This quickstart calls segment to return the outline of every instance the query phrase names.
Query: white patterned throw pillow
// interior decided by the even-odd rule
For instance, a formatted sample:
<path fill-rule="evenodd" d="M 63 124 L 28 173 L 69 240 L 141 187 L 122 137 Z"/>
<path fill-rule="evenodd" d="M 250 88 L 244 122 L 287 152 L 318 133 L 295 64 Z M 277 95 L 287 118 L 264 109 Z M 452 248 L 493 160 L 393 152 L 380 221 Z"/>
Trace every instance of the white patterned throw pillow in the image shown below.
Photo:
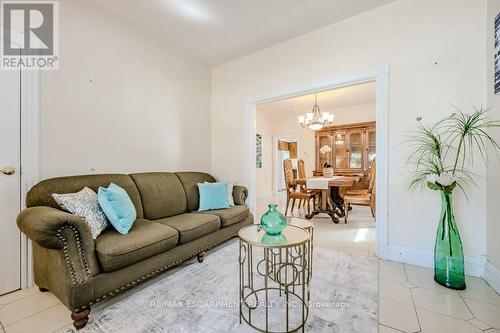
<path fill-rule="evenodd" d="M 93 239 L 96 239 L 101 233 L 104 230 L 108 227 L 109 222 L 104 213 L 101 209 L 98 200 L 98 195 L 91 189 L 87 187 L 76 193 L 64 194 L 51 194 L 61 208 L 71 213 L 84 219 L 85 223 L 89 226 Z"/>
<path fill-rule="evenodd" d="M 228 184 L 228 193 L 227 191 L 229 204 L 232 208 L 232 206 L 235 206 L 233 195 L 234 182 L 227 182 Z"/>

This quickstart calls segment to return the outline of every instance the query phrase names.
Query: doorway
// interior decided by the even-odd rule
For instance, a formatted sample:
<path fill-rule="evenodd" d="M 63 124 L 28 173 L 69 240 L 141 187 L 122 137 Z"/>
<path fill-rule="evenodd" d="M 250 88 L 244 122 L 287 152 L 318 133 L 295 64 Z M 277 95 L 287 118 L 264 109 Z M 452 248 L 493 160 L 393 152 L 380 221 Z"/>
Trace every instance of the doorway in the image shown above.
<path fill-rule="evenodd" d="M 39 72 L 35 70 L 1 70 L 0 83 L 1 116 L 0 129 L 0 262 L 2 269 L 0 275 L 0 296 L 19 289 L 28 288 L 33 285 L 33 266 L 31 250 L 31 243 L 25 235 L 21 233 L 16 224 L 16 218 L 21 209 L 25 208 L 26 195 L 30 188 L 39 181 Z M 24 41 L 24 35 L 17 31 L 12 30 L 10 44 L 21 45 Z"/>
<path fill-rule="evenodd" d="M 376 207 L 376 253 L 379 258 L 387 258 L 388 234 L 388 155 L 388 95 L 389 65 L 384 65 L 358 74 L 338 77 L 328 82 L 323 81 L 318 84 L 311 84 L 284 94 L 282 90 L 275 94 L 271 92 L 247 104 L 246 124 L 247 128 L 247 136 L 246 154 L 248 162 L 246 166 L 247 183 L 249 188 L 249 195 L 248 202 L 251 209 L 257 213 L 256 177 L 255 160 L 256 156 L 255 145 L 257 107 L 262 104 L 334 89 L 353 86 L 373 81 L 376 87 L 376 127 L 377 166 L 376 181 L 377 194 Z"/>
<path fill-rule="evenodd" d="M 299 153 L 299 138 L 292 136 L 273 136 L 273 152 L 274 156 L 273 167 L 273 177 L 272 181 L 273 187 L 273 194 L 277 194 L 286 190 L 286 187 L 284 175 L 283 164 L 284 160 L 289 159 L 292 161 L 293 172 L 297 174 L 297 164 Z"/>

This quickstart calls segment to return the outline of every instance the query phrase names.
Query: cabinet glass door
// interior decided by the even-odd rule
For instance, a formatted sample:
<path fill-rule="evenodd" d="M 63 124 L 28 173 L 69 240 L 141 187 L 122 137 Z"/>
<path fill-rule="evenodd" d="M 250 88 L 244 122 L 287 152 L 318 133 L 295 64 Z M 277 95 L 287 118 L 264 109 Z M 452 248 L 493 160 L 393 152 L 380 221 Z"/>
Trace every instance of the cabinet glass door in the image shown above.
<path fill-rule="evenodd" d="M 375 129 L 371 128 L 373 129 L 368 129 L 367 142 L 367 146 L 366 150 L 367 154 L 366 158 L 367 160 L 367 168 L 370 169 L 371 167 L 372 162 L 376 157 L 376 133 Z"/>
<path fill-rule="evenodd" d="M 363 165 L 363 153 L 362 131 L 356 131 L 350 131 L 349 136 L 349 169 L 362 169 Z"/>
<path fill-rule="evenodd" d="M 324 166 L 326 162 L 326 164 L 331 164 L 332 162 L 332 140 L 331 135 L 330 133 L 327 133 L 323 134 L 319 134 L 318 140 L 319 152 L 318 166 L 321 170 Z"/>
<path fill-rule="evenodd" d="M 337 169 L 347 169 L 347 154 L 348 156 L 347 147 L 347 136 L 345 131 L 336 131 L 333 138 L 335 147 L 335 163 L 334 168 Z"/>

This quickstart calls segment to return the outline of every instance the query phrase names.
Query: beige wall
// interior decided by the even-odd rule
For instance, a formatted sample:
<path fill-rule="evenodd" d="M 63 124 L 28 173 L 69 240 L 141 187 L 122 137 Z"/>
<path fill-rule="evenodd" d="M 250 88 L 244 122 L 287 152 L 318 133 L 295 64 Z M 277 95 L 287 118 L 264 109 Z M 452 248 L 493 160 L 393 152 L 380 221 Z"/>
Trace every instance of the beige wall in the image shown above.
<path fill-rule="evenodd" d="M 60 0 L 60 70 L 41 73 L 40 150 L 41 178 L 75 174 L 118 172 L 132 172 L 150 170 L 179 170 L 183 169 L 210 170 L 211 149 L 210 84 L 210 72 L 203 66 L 170 49 L 166 48 L 128 22 L 92 1 L 82 0 Z"/>
<path fill-rule="evenodd" d="M 487 207 L 487 251 L 488 261 L 500 270 L 500 243 L 498 239 L 500 235 L 500 207 L 499 202 L 500 196 L 499 192 L 500 188 L 500 161 L 492 155 L 490 166 L 486 169 L 487 185 L 486 189 Z M 495 119 L 500 119 L 500 94 L 494 95 L 493 86 L 493 74 L 494 38 L 493 34 L 494 30 L 494 18 L 500 11 L 500 1 L 496 0 L 488 0 L 487 23 L 487 59 L 486 63 L 487 79 L 487 84 L 486 88 L 487 96 L 487 104 L 490 109 L 490 116 Z M 500 130 L 491 131 L 496 140 L 500 143 Z"/>
<path fill-rule="evenodd" d="M 315 168 L 315 137 L 314 132 L 298 125 L 298 116 L 305 114 L 304 110 L 291 109 L 289 110 L 280 110 L 272 103 L 258 105 L 256 116 L 256 132 L 264 135 L 263 142 L 263 168 L 256 170 L 256 180 L 257 198 L 264 197 L 272 194 L 277 185 L 276 183 L 273 166 L 274 160 L 273 141 L 272 136 L 291 137 L 296 137 L 298 140 L 298 159 L 303 159 L 305 164 L 306 174 L 312 176 L 312 173 Z M 320 109 L 323 111 L 335 114 L 335 125 L 355 123 L 375 120 L 375 104 L 362 104 L 328 110 L 329 109 Z"/>
<path fill-rule="evenodd" d="M 406 248 L 419 249 L 431 257 L 440 207 L 439 193 L 430 191 L 411 193 L 406 186 L 408 170 L 405 164 L 407 153 L 404 143 L 407 133 L 417 124 L 416 117 L 422 116 L 424 122 L 432 123 L 452 113 L 450 102 L 468 112 L 475 105 L 485 104 L 485 26 L 486 0 L 455 0 L 451 6 L 449 0 L 400 0 L 384 6 L 214 68 L 212 72 L 213 160 L 213 172 L 218 176 L 246 182 L 245 136 L 246 112 L 251 109 L 250 101 L 279 96 L 320 85 L 342 76 L 356 74 L 386 64 L 390 64 L 389 85 L 389 179 L 388 198 L 379 198 L 388 201 L 389 244 Z M 473 171 L 482 177 L 477 188 L 471 190 L 469 203 L 459 194 L 455 201 L 459 227 L 462 233 L 465 252 L 467 256 L 484 256 L 486 252 L 485 193 L 484 168 L 479 167 Z M 228 159 L 234 162 L 229 165 L 225 163 Z"/>

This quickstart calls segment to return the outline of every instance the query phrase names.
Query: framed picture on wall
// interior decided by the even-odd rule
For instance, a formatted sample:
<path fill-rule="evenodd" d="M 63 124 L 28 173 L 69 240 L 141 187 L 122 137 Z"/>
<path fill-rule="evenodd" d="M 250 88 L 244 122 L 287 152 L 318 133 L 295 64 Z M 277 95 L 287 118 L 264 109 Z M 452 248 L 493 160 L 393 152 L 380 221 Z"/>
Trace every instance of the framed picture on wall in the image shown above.
<path fill-rule="evenodd" d="M 494 87 L 494 93 L 496 94 L 500 93 L 500 13 L 495 17 L 494 32 Z"/>
<path fill-rule="evenodd" d="M 256 168 L 262 168 L 262 135 L 260 134 L 256 134 Z"/>

